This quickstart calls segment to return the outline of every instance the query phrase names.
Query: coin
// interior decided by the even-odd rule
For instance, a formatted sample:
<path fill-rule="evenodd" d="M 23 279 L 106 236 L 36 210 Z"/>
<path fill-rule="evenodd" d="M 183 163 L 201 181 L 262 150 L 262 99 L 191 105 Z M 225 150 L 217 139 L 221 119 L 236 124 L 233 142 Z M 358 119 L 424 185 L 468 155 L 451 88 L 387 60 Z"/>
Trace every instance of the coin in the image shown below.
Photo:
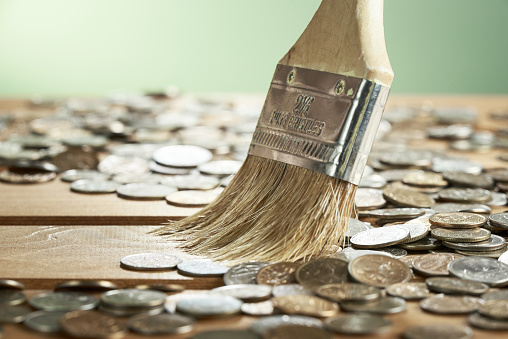
<path fill-rule="evenodd" d="M 228 267 L 221 264 L 217 262 L 214 262 L 208 259 L 204 259 L 200 260 L 196 260 L 186 261 L 182 262 L 177 265 L 178 272 L 184 275 L 191 276 L 213 276 L 222 277 L 229 269 Z"/>
<path fill-rule="evenodd" d="M 325 328 L 336 333 L 347 334 L 353 334 L 357 335 L 379 333 L 387 331 L 392 326 L 392 322 L 380 316 L 372 314 L 360 314 L 343 314 L 332 317 L 326 319 L 324 323 Z"/>
<path fill-rule="evenodd" d="M 360 256 L 372 254 L 381 255 L 385 255 L 390 257 L 394 256 L 388 252 L 382 251 L 382 247 L 380 250 L 366 250 L 356 249 L 351 247 L 347 247 L 337 254 L 332 255 L 331 257 L 343 260 L 347 262 L 349 262 Z"/>
<path fill-rule="evenodd" d="M 176 187 L 180 190 L 210 190 L 218 187 L 220 183 L 219 179 L 215 177 L 192 174 L 187 175 L 178 175 L 164 178 L 161 182 L 162 184 Z"/>
<path fill-rule="evenodd" d="M 358 233 L 350 239 L 352 245 L 358 248 L 379 248 L 388 246 L 403 242 L 410 237 L 409 230 L 396 226 L 384 228 L 375 228 L 371 229 Z"/>
<path fill-rule="evenodd" d="M 463 229 L 459 229 L 438 227 L 432 230 L 431 234 L 434 238 L 445 241 L 458 242 L 477 242 L 486 240 L 490 238 L 491 232 L 483 228 Z"/>
<path fill-rule="evenodd" d="M 0 289 L 16 289 L 21 290 L 25 289 L 25 288 L 24 284 L 14 280 L 4 279 L 0 279 Z"/>
<path fill-rule="evenodd" d="M 117 308 L 131 308 L 154 307 L 163 305 L 166 297 L 165 293 L 159 291 L 134 289 L 119 289 L 106 292 L 101 295 L 101 302 L 107 306 Z"/>
<path fill-rule="evenodd" d="M 483 204 L 467 203 L 446 203 L 439 203 L 435 204 L 432 208 L 436 213 L 457 212 L 467 212 L 481 214 L 490 214 L 492 209 L 488 206 Z"/>
<path fill-rule="evenodd" d="M 347 274 L 348 276 L 347 267 L 348 263 L 340 259 L 328 258 L 321 258 L 319 259 L 315 259 L 301 265 L 296 271 L 295 275 L 298 282 L 302 285 L 312 290 L 314 290 L 320 286 L 333 283 L 342 283 L 347 281 Z"/>
<path fill-rule="evenodd" d="M 270 264 L 267 262 L 255 262 L 251 261 L 251 262 L 242 263 L 232 267 L 224 275 L 224 281 L 225 285 L 244 284 L 256 284 L 256 277 L 260 269 Z"/>
<path fill-rule="evenodd" d="M 180 168 L 165 166 L 158 164 L 154 161 L 150 161 L 148 165 L 149 165 L 149 169 L 153 172 L 161 174 L 170 175 L 186 175 L 190 173 L 191 172 L 191 168 Z"/>
<path fill-rule="evenodd" d="M 429 290 L 438 293 L 452 294 L 481 295 L 487 292 L 489 288 L 489 286 L 483 283 L 471 281 L 463 280 L 458 278 L 448 277 L 433 277 L 431 278 L 427 278 L 425 282 Z"/>
<path fill-rule="evenodd" d="M 211 330 L 202 332 L 192 335 L 192 339 L 259 339 L 259 336 L 249 331 L 245 330 Z"/>
<path fill-rule="evenodd" d="M 380 314 L 390 314 L 402 312 L 406 309 L 406 303 L 404 299 L 396 297 L 382 297 L 372 301 L 359 303 L 355 301 L 344 301 L 340 303 L 341 308 L 346 311 L 351 312 L 362 312 Z"/>
<path fill-rule="evenodd" d="M 65 151 L 58 154 L 51 159 L 51 163 L 58 167 L 59 171 L 65 171 L 75 169 L 94 169 L 98 167 L 99 161 L 98 157 L 97 152 L 91 150 L 87 150 L 79 148 L 70 148 Z"/>
<path fill-rule="evenodd" d="M 409 185 L 421 187 L 443 187 L 447 186 L 448 182 L 444 180 L 442 175 L 440 173 L 436 173 L 423 171 L 415 171 L 407 174 L 402 178 L 402 183 Z"/>
<path fill-rule="evenodd" d="M 429 297 L 434 294 L 429 291 L 425 283 L 415 282 L 411 283 L 410 281 L 405 283 L 398 283 L 391 285 L 386 288 L 386 291 L 389 295 L 402 298 L 406 300 L 417 300 Z"/>
<path fill-rule="evenodd" d="M 438 294 L 421 300 L 419 304 L 421 308 L 428 312 L 444 314 L 462 314 L 469 313 L 473 312 L 479 308 L 484 302 L 482 299 L 474 297 L 468 296 L 464 296 L 448 295 Z"/>
<path fill-rule="evenodd" d="M 478 203 L 490 201 L 491 197 L 490 191 L 484 189 L 478 188 L 447 188 L 439 191 L 439 199 L 444 201 L 459 202 L 474 202 Z"/>
<path fill-rule="evenodd" d="M 461 254 L 465 256 L 476 256 L 492 258 L 497 259 L 503 254 L 506 253 L 506 247 L 503 248 L 499 250 L 479 251 L 460 250 L 456 249 L 455 253 Z"/>
<path fill-rule="evenodd" d="M 504 229 L 508 229 L 508 213 L 506 212 L 502 212 L 504 213 L 496 213 L 489 216 L 489 222 L 494 226 L 499 227 Z"/>
<path fill-rule="evenodd" d="M 84 169 L 72 169 L 61 173 L 60 176 L 62 181 L 71 182 L 79 180 L 84 179 L 95 181 L 108 180 L 110 175 L 100 172 L 96 170 Z"/>
<path fill-rule="evenodd" d="M 281 262 L 279 263 L 271 264 L 264 267 L 260 269 L 257 275 L 256 279 L 258 284 L 272 285 L 273 286 L 284 284 L 291 284 L 296 283 L 295 273 L 300 264 L 291 262 Z"/>
<path fill-rule="evenodd" d="M 56 178 L 57 174 L 57 169 L 52 165 L 55 168 L 50 170 L 47 165 L 35 163 L 21 163 L 14 166 L 10 166 L 7 168 L 0 171 L 0 181 L 16 184 L 31 184 L 48 182 Z"/>
<path fill-rule="evenodd" d="M 418 223 L 413 223 L 407 222 L 403 224 L 397 224 L 398 227 L 406 229 L 409 231 L 409 238 L 402 243 L 409 243 L 414 242 L 423 238 L 429 233 L 429 230 L 427 225 Z M 384 225 L 384 227 L 389 227 L 395 225 Z"/>
<path fill-rule="evenodd" d="M 506 247 L 506 240 L 502 237 L 491 233 L 491 237 L 489 239 L 479 242 L 475 242 L 471 243 L 467 242 L 463 243 L 446 241 L 443 241 L 443 245 L 447 247 L 459 250 L 472 251 L 493 251 L 507 248 Z"/>
<path fill-rule="evenodd" d="M 283 313 L 288 314 L 293 314 L 306 315 L 316 317 L 328 317 L 336 314 L 339 309 L 337 304 L 321 298 L 320 297 L 304 295 L 287 295 L 273 298 L 272 300 L 274 307 Z"/>
<path fill-rule="evenodd" d="M 472 135 L 474 129 L 469 125 L 447 125 L 445 126 L 434 126 L 427 129 L 427 131 L 429 138 L 447 139 L 450 140 L 466 139 Z"/>
<path fill-rule="evenodd" d="M 144 159 L 136 157 L 126 157 L 114 155 L 109 155 L 101 161 L 97 167 L 100 172 L 105 173 L 111 175 L 115 175 L 123 173 L 144 173 L 149 171 L 148 162 Z"/>
<path fill-rule="evenodd" d="M 235 285 L 222 286 L 214 289 L 209 292 L 212 294 L 231 296 L 241 300 L 248 303 L 263 301 L 270 298 L 272 294 L 272 286 L 266 285 L 239 284 Z"/>
<path fill-rule="evenodd" d="M 454 260 L 462 257 L 462 255 L 449 253 L 433 253 L 429 254 L 423 255 L 413 260 L 413 268 L 419 273 L 426 276 L 449 276 L 448 264 Z"/>
<path fill-rule="evenodd" d="M 490 206 L 503 206 L 507 205 L 508 201 L 507 195 L 504 193 L 491 191 L 491 200 L 487 201 L 486 204 Z"/>
<path fill-rule="evenodd" d="M 220 194 L 222 190 L 216 189 L 212 191 L 194 191 L 190 190 L 178 191 L 170 194 L 165 197 L 167 203 L 173 205 L 183 207 L 202 207 L 206 206 L 214 201 Z"/>
<path fill-rule="evenodd" d="M 405 243 L 399 244 L 397 245 L 407 250 L 427 250 L 436 249 L 440 247 L 441 247 L 442 242 L 440 240 L 427 236 L 421 239 L 410 243 Z"/>
<path fill-rule="evenodd" d="M 448 171 L 460 171 L 468 173 L 477 174 L 481 173 L 483 167 L 481 163 L 473 162 L 466 159 L 454 158 L 434 158 L 432 164 L 432 171 L 436 172 L 441 173 Z"/>
<path fill-rule="evenodd" d="M 377 218 L 384 218 L 392 220 L 404 220 L 413 219 L 423 215 L 425 212 L 425 210 L 420 208 L 389 208 L 383 209 L 371 210 L 365 213 L 365 216 Z"/>
<path fill-rule="evenodd" d="M 356 207 L 360 210 L 367 210 L 379 208 L 385 205 L 387 201 L 383 197 L 382 191 L 378 189 L 362 188 L 358 188 L 355 197 L 355 203 Z"/>
<path fill-rule="evenodd" d="M 384 154 L 381 158 L 380 161 L 385 164 L 393 166 L 402 167 L 423 167 L 430 166 L 432 163 L 433 156 L 431 152 L 422 150 L 409 150 L 401 152 L 393 152 Z"/>
<path fill-rule="evenodd" d="M 490 169 L 486 171 L 486 174 L 490 176 L 497 182 L 508 182 L 508 169 L 506 168 L 498 168 L 496 169 Z"/>
<path fill-rule="evenodd" d="M 134 173 L 132 174 L 128 173 L 124 173 L 118 174 L 113 176 L 112 180 L 120 184 L 144 183 L 147 184 L 159 184 L 164 178 L 164 176 L 157 174 L 146 172 L 148 173 Z"/>
<path fill-rule="evenodd" d="M 257 316 L 261 316 L 270 315 L 274 313 L 274 308 L 273 304 L 271 300 L 267 300 L 267 301 L 252 303 L 248 303 L 244 302 L 241 307 L 242 314 L 243 313 L 248 315 Z M 285 285 L 281 285 L 279 286 L 283 286 Z"/>
<path fill-rule="evenodd" d="M 126 333 L 127 329 L 124 321 L 108 315 L 95 311 L 91 311 L 75 311 L 67 313 L 61 318 L 61 324 L 63 331 L 74 337 L 81 338 L 122 338 Z"/>
<path fill-rule="evenodd" d="M 332 339 L 333 335 L 329 332 L 325 330 L 318 328 L 301 325 L 283 325 L 273 329 L 269 331 L 263 335 L 263 339 L 279 339 L 288 338 L 286 339 L 295 338 L 302 338 L 325 339 Z"/>
<path fill-rule="evenodd" d="M 174 187 L 158 184 L 134 183 L 119 186 L 116 190 L 118 197 L 126 199 L 141 200 L 160 200 L 164 199 L 167 195 L 171 194 L 177 191 Z"/>
<path fill-rule="evenodd" d="M 418 172 L 416 170 L 408 169 L 387 169 L 389 170 L 384 170 L 377 173 L 379 175 L 389 182 L 398 181 L 402 181 L 403 177 L 411 173 L 416 172 Z"/>
<path fill-rule="evenodd" d="M 275 297 L 289 295 L 314 295 L 314 293 L 309 289 L 301 285 L 297 284 L 280 284 L 282 285 L 277 285 L 273 286 L 272 295 Z"/>
<path fill-rule="evenodd" d="M 460 171 L 445 171 L 442 176 L 452 184 L 452 185 L 461 187 L 480 188 L 489 189 L 493 187 L 494 181 L 490 176 L 483 174 L 473 174 L 467 173 Z"/>
<path fill-rule="evenodd" d="M 216 160 L 218 161 L 213 161 L 202 164 L 198 166 L 198 169 L 201 173 L 215 176 L 222 177 L 234 174 L 238 172 L 242 165 L 242 161 L 230 160 Z"/>
<path fill-rule="evenodd" d="M 9 288 L 3 288 L 5 289 L 0 289 L 0 306 L 9 306 L 18 305 L 24 303 L 27 299 L 25 294 L 18 290 Z"/>
<path fill-rule="evenodd" d="M 412 277 L 409 267 L 397 259 L 381 255 L 366 255 L 357 258 L 350 262 L 348 266 L 348 270 L 353 279 L 361 283 L 372 286 L 381 287 L 386 287 L 395 283 L 408 282 Z"/>
<path fill-rule="evenodd" d="M 230 316 L 241 312 L 241 306 L 243 302 L 236 298 L 229 296 L 213 296 L 210 295 L 197 298 L 185 299 L 176 303 L 176 312 L 191 316 L 195 318 L 204 318 Z"/>
<path fill-rule="evenodd" d="M 473 313 L 467 317 L 468 324 L 477 328 L 488 330 L 508 330 L 508 323 L 505 319 L 501 320 L 495 319 L 488 317 L 486 317 L 478 313 Z"/>
<path fill-rule="evenodd" d="M 335 284 L 329 284 L 318 287 L 316 291 L 316 294 L 327 299 L 337 302 L 346 301 L 344 300 L 353 301 L 367 301 L 376 299 L 381 297 L 381 290 L 374 286 L 369 286 L 361 284 L 353 283 L 339 283 Z"/>
<path fill-rule="evenodd" d="M 421 208 L 430 207 L 435 203 L 434 199 L 425 194 L 410 190 L 401 189 L 390 187 L 389 186 L 384 188 L 383 192 L 383 196 L 387 201 L 400 206 Z"/>
<path fill-rule="evenodd" d="M 498 259 L 500 262 L 505 264 L 508 265 L 508 252 L 503 253 L 505 254 L 500 255 Z"/>
<path fill-rule="evenodd" d="M 435 226 L 443 227 L 458 228 L 472 228 L 479 227 L 485 224 L 488 219 L 484 216 L 477 214 L 472 213 L 456 212 L 450 213 L 439 213 L 435 214 L 429 218 L 430 223 Z"/>
<path fill-rule="evenodd" d="M 305 326 L 312 327 L 322 328 L 322 323 L 320 320 L 313 317 L 297 315 L 274 315 L 262 317 L 253 322 L 250 327 L 251 331 L 260 336 L 269 331 L 280 326 L 292 324 L 295 325 L 301 325 Z"/>
<path fill-rule="evenodd" d="M 184 291 L 186 287 L 184 285 L 176 284 L 146 284 L 142 285 L 136 285 L 132 288 L 139 289 L 145 289 L 154 290 L 158 291 L 171 293 Z"/>
<path fill-rule="evenodd" d="M 473 331 L 468 327 L 460 325 L 438 324 L 433 323 L 429 325 L 421 325 L 412 327 L 404 331 L 403 335 L 404 339 L 425 339 L 429 338 L 438 339 L 468 339 L 473 338 Z"/>
<path fill-rule="evenodd" d="M 130 318 L 127 324 L 129 328 L 135 332 L 147 335 L 166 334 L 176 334 L 190 332 L 193 328 L 196 321 L 192 318 L 177 314 L 160 313 L 160 314 L 151 315 L 143 314 L 136 315 Z"/>
<path fill-rule="evenodd" d="M 70 187 L 71 191 L 78 193 L 97 194 L 110 193 L 114 193 L 120 184 L 113 181 L 105 180 L 96 181 L 87 179 L 81 179 L 71 182 Z"/>
<path fill-rule="evenodd" d="M 203 147 L 188 145 L 172 145 L 160 148 L 153 153 L 153 160 L 159 164 L 166 166 L 177 167 L 196 167 L 199 165 L 210 161 L 213 157 L 212 152 Z"/>
<path fill-rule="evenodd" d="M 508 320 L 508 303 L 504 300 L 488 300 L 482 305 L 478 308 L 478 312 L 483 315 L 494 319 L 503 320 Z"/>
<path fill-rule="evenodd" d="M 25 305 L 16 305 L 14 306 L 6 306 L 0 307 L 0 323 L 18 323 L 23 322 L 25 318 L 28 314 L 32 312 L 31 308 Z"/>
<path fill-rule="evenodd" d="M 39 332 L 48 333 L 57 333 L 61 331 L 60 319 L 68 312 L 66 311 L 37 311 L 27 314 L 24 320 L 24 325 L 31 329 Z"/>
<path fill-rule="evenodd" d="M 474 281 L 482 282 L 492 286 L 505 286 L 508 282 L 508 265 L 491 258 L 487 258 L 470 256 L 456 259 L 449 263 L 448 268 L 451 274 L 459 278 Z"/>
<path fill-rule="evenodd" d="M 369 175 L 363 175 L 358 185 L 359 188 L 369 188 L 376 189 L 384 187 L 386 184 L 386 180 L 382 177 L 376 174 L 373 174 Z"/>
<path fill-rule="evenodd" d="M 40 310 L 51 311 L 62 311 L 85 310 L 89 310 L 94 308 L 99 304 L 99 300 L 93 296 L 88 294 L 77 292 L 51 292 L 49 293 L 45 293 L 39 294 L 31 298 L 29 301 L 30 306 Z"/>
<path fill-rule="evenodd" d="M 488 292 L 487 292 L 480 297 L 485 300 L 508 300 L 508 290 L 506 289 L 500 289 L 498 290 L 492 289 Z"/>
<path fill-rule="evenodd" d="M 174 268 L 183 261 L 177 256 L 158 253 L 140 253 L 138 254 L 134 254 L 123 257 L 120 261 L 122 267 L 134 270 L 146 271 L 150 271 L 169 270 Z"/>
<path fill-rule="evenodd" d="M 70 290 L 74 289 L 79 290 L 109 290 L 116 289 L 119 287 L 113 283 L 108 281 L 92 280 L 71 280 L 69 281 L 64 281 L 57 284 L 54 288 L 55 291 L 60 290 Z"/>
<path fill-rule="evenodd" d="M 172 314 L 176 313 L 176 304 L 180 301 L 189 299 L 194 298 L 200 298 L 204 296 L 207 296 L 211 293 L 207 290 L 186 290 L 179 293 L 167 296 L 164 305 L 166 312 Z"/>

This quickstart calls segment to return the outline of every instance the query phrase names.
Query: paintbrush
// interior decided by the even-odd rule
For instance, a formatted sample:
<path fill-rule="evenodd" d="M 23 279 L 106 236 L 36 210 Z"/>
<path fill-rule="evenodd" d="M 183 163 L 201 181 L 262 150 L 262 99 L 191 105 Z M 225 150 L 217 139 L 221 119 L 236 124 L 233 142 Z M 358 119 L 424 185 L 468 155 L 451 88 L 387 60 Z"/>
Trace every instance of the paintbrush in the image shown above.
<path fill-rule="evenodd" d="M 240 262 L 253 259 L 271 262 L 303 260 L 326 253 L 339 245 L 344 237 L 354 205 L 354 196 L 372 146 L 393 77 L 385 46 L 383 23 L 383 0 L 323 0 L 305 31 L 278 64 L 250 146 L 248 157 L 239 171 L 217 200 L 196 214 L 163 227 L 154 233 L 181 241 L 181 246 L 194 254 L 207 256 L 217 260 Z"/>

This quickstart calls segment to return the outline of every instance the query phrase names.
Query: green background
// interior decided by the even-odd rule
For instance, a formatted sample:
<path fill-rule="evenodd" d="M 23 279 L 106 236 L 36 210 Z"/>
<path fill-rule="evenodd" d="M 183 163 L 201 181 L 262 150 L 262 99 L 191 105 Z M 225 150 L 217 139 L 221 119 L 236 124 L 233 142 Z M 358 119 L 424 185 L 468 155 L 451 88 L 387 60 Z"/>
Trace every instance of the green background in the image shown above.
<path fill-rule="evenodd" d="M 318 0 L 59 0 L 0 0 L 0 97 L 22 97 L 37 93 L 48 96 L 100 95 L 121 91 L 131 92 L 162 89 L 169 85 L 178 85 L 183 91 L 202 92 L 266 92 L 276 64 L 296 40 L 319 5 Z M 392 92 L 399 93 L 507 93 L 508 89 L 508 0 L 385 0 L 385 33 L 388 52 L 395 75 Z"/>

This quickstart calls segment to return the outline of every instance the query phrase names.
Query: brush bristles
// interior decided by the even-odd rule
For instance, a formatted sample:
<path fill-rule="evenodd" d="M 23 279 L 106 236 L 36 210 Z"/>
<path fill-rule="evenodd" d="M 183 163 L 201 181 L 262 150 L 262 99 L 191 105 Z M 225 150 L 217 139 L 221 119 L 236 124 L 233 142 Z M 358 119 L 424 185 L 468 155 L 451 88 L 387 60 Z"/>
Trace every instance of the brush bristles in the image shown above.
<path fill-rule="evenodd" d="M 182 220 L 174 222 L 154 232 L 183 242 L 180 246 L 193 254 L 206 256 L 218 260 L 227 260 L 233 263 L 251 260 L 258 260 L 270 262 L 304 260 L 334 248 L 343 239 L 352 211 L 356 189 L 355 185 L 314 171 L 268 159 L 249 155 L 241 168 L 229 185 L 215 201 L 197 213 Z"/>

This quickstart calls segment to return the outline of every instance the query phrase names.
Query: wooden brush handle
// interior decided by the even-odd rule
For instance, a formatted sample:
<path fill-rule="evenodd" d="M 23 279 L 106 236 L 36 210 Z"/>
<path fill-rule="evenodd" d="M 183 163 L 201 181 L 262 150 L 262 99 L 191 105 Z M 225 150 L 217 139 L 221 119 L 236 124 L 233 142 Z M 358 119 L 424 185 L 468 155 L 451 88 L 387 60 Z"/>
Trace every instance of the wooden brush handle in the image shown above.
<path fill-rule="evenodd" d="M 308 26 L 300 37 L 290 50 L 281 60 L 281 64 L 289 65 L 362 78 L 390 87 L 393 79 L 393 71 L 390 65 L 385 45 L 383 22 L 383 0 L 323 0 Z"/>

